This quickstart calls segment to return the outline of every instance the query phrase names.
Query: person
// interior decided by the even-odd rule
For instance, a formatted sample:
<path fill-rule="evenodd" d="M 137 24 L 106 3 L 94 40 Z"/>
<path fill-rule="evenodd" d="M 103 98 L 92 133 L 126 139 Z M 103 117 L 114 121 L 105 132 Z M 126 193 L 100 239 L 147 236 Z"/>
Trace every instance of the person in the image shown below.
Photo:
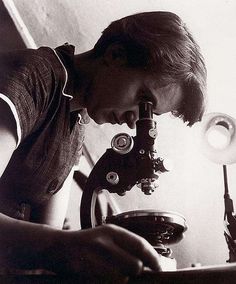
<path fill-rule="evenodd" d="M 68 188 L 62 185 L 81 155 L 85 128 L 91 117 L 96 123 L 126 124 L 133 129 L 138 116 L 138 103 L 145 99 L 151 101 L 156 115 L 170 112 L 181 119 L 190 126 L 201 119 L 205 106 L 206 80 L 206 67 L 199 47 L 181 19 L 175 13 L 155 11 L 134 14 L 112 22 L 104 31 L 94 47 L 89 51 L 79 54 L 74 54 L 74 46 L 66 44 L 56 48 L 45 47 L 13 51 L 2 54 L 0 60 L 0 204 L 0 264 L 2 268 L 29 269 L 41 268 L 56 273 L 88 273 L 92 275 L 139 275 L 145 266 L 153 270 L 162 270 L 162 259 L 147 241 L 123 228 L 113 225 L 106 225 L 84 230 L 61 230 L 65 216 L 61 204 L 68 199 Z"/>

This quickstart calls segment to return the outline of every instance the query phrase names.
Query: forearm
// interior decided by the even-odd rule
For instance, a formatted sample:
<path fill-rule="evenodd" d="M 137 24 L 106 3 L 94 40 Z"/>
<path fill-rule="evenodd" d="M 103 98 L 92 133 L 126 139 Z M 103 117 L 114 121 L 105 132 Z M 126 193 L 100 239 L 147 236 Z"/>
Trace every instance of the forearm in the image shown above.
<path fill-rule="evenodd" d="M 0 236 L 0 263 L 1 267 L 28 269 L 41 268 L 49 269 L 50 264 L 52 255 L 51 253 L 56 245 L 56 241 L 61 233 L 62 231 L 54 229 L 46 225 L 37 224 L 16 220 L 6 216 L 0 213 L 0 225 L 1 229 Z"/>
<path fill-rule="evenodd" d="M 150 244 L 142 238 L 120 227 L 113 225 L 109 225 L 99 226 L 95 228 L 79 231 L 68 231 L 60 230 L 44 225 L 15 220 L 0 214 L 0 226 L 1 230 L 0 237 L 0 264 L 2 268 L 8 268 L 29 269 L 42 268 L 57 273 L 80 273 L 80 275 L 84 275 L 99 276 L 123 276 L 136 275 L 142 272 L 144 266 L 156 270 L 161 270 L 161 258 Z"/>

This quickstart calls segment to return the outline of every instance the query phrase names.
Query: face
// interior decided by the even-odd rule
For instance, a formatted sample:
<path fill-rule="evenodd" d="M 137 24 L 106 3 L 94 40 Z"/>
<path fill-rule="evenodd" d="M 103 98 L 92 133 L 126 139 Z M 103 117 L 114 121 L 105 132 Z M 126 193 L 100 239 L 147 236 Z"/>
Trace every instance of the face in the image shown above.
<path fill-rule="evenodd" d="M 154 75 L 148 74 L 145 71 L 135 70 L 131 68 L 112 66 L 113 67 L 103 69 L 94 79 L 91 83 L 88 92 L 89 94 L 87 98 L 86 105 L 89 116 L 98 124 L 108 123 L 115 124 L 121 124 L 126 123 L 131 128 L 135 128 L 135 123 L 138 118 L 139 102 L 145 98 L 153 103 L 153 111 L 158 115 L 178 109 L 182 99 L 182 91 L 180 86 L 174 84 L 159 88 Z"/>

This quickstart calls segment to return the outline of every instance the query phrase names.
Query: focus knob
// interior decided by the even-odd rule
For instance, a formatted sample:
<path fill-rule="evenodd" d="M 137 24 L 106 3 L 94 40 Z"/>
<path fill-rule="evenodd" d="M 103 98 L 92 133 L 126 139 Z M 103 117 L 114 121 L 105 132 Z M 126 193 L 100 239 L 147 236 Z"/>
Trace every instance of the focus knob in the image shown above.
<path fill-rule="evenodd" d="M 125 154 L 129 153 L 132 149 L 134 144 L 133 139 L 131 136 L 125 133 L 121 133 L 114 136 L 111 142 L 111 146 L 113 150 L 120 154 Z"/>

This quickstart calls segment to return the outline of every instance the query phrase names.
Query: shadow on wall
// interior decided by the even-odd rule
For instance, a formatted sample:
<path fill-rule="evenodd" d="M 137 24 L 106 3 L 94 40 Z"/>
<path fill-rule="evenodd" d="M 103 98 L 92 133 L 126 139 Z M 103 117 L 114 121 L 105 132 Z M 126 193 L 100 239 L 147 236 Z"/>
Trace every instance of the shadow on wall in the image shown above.
<path fill-rule="evenodd" d="M 13 22 L 9 14 L 2 1 L 3 0 L 0 0 L 0 39 L 1 37 L 0 46 L 0 52 L 16 49 L 21 49 L 26 47 Z"/>

